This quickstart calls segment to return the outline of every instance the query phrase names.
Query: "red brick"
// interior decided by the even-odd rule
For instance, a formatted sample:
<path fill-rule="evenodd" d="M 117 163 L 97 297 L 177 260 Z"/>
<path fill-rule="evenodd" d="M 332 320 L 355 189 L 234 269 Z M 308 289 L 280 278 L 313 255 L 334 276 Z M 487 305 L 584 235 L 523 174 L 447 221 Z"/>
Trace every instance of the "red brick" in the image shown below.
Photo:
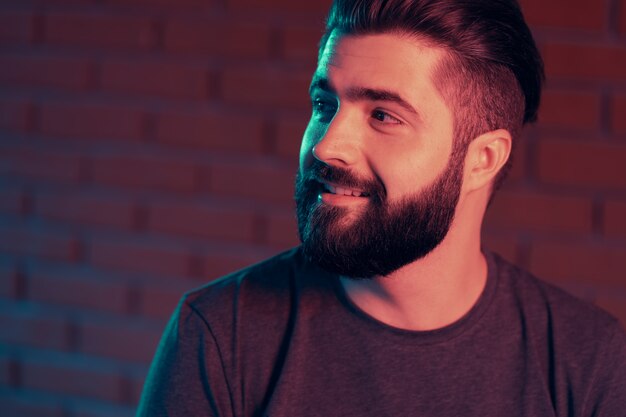
<path fill-rule="evenodd" d="M 521 193 L 503 192 L 497 194 L 487 212 L 485 228 L 493 230 L 508 230 L 588 234 L 592 232 L 592 201 L 578 197 L 560 196 L 525 192 Z"/>
<path fill-rule="evenodd" d="M 137 272 L 157 276 L 177 277 L 188 276 L 190 272 L 190 256 L 189 252 L 172 245 L 167 246 L 154 243 L 132 243 L 126 240 L 114 241 L 94 240 L 90 244 L 90 261 L 94 266 L 109 269 L 131 272 Z"/>
<path fill-rule="evenodd" d="M 506 235 L 495 234 L 486 232 L 482 234 L 482 247 L 499 255 L 511 262 L 515 264 L 519 264 L 519 245 L 516 239 Z"/>
<path fill-rule="evenodd" d="M 301 24 L 287 24 L 283 29 L 281 33 L 282 39 L 282 54 L 285 59 L 306 63 L 310 65 L 312 71 L 314 70 L 317 60 L 318 46 L 323 33 L 323 25 L 306 26 Z"/>
<path fill-rule="evenodd" d="M 42 402 L 42 403 L 34 401 L 32 393 L 26 398 L 17 398 L 17 396 L 10 397 L 8 398 L 3 396 L 1 399 L 2 403 L 3 416 L 8 417 L 63 417 L 67 415 L 65 412 L 61 403 Z"/>
<path fill-rule="evenodd" d="M 55 316 L 41 312 L 35 312 L 27 313 L 14 311 L 4 308 L 0 313 L 0 343 L 5 344 L 13 344 L 39 348 L 47 348 L 52 349 L 65 350 L 69 348 L 68 327 L 67 321 L 61 317 Z"/>
<path fill-rule="evenodd" d="M 273 107 L 308 109 L 310 105 L 308 95 L 308 90 L 311 74 L 308 72 L 268 68 L 255 70 L 248 68 L 237 68 L 224 71 L 221 76 L 221 92 L 225 100 L 237 104 L 248 104 L 272 108 Z"/>
<path fill-rule="evenodd" d="M 82 365 L 70 364 L 66 362 L 59 364 L 48 362 L 22 361 L 21 366 L 22 383 L 24 388 L 44 391 L 54 393 L 114 402 L 121 402 L 121 379 L 118 374 L 110 370 L 91 368 Z"/>
<path fill-rule="evenodd" d="M 209 74 L 208 69 L 201 66 L 189 66 L 164 62 L 145 62 L 123 61 L 107 61 L 102 64 L 102 77 L 101 82 L 103 90 L 125 93 L 129 93 L 170 98 L 203 99 L 208 97 L 208 84 Z"/>
<path fill-rule="evenodd" d="M 0 191 L 0 212 L 4 213 L 8 213 L 16 215 L 22 214 L 24 211 L 24 205 L 26 197 L 25 194 L 22 190 L 13 188 L 2 188 Z"/>
<path fill-rule="evenodd" d="M 518 143 L 516 145 L 510 156 L 512 159 L 512 163 L 505 185 L 515 181 L 519 181 L 527 177 L 527 164 L 526 162 L 529 156 L 528 141 L 527 137 L 523 133 L 521 137 L 517 138 Z"/>
<path fill-rule="evenodd" d="M 539 119 L 541 125 L 559 127 L 579 130 L 580 129 L 598 129 L 601 119 L 600 110 L 600 98 L 598 94 L 566 91 L 548 91 L 543 95 Z"/>
<path fill-rule="evenodd" d="M 18 284 L 18 268 L 16 264 L 12 262 L 8 261 L 0 261 L 0 297 L 10 298 L 14 298 L 17 296 Z"/>
<path fill-rule="evenodd" d="M 135 407 L 128 405 L 121 405 L 117 404 L 113 405 L 104 405 L 100 403 L 82 402 L 72 406 L 72 416 L 77 417 L 134 417 L 136 411 Z M 139 403 L 139 397 L 136 398 L 138 399 L 127 402 L 134 405 Z"/>
<path fill-rule="evenodd" d="M 91 5 L 95 3 L 100 3 L 100 0 L 30 0 L 29 2 L 34 4 L 38 6 L 49 6 L 53 4 L 58 5 Z"/>
<path fill-rule="evenodd" d="M 165 320 L 171 316 L 178 303 L 185 291 L 191 289 L 191 284 L 187 289 L 180 286 L 171 286 L 165 287 L 154 284 L 150 284 L 141 288 L 139 292 L 139 315 L 157 319 Z"/>
<path fill-rule="evenodd" d="M 130 404 L 138 404 L 140 400 L 145 380 L 146 380 L 147 372 L 136 372 L 129 377 L 130 387 Z M 130 417 L 136 415 L 131 413 L 127 416 Z M 93 416 L 96 417 L 109 417 L 105 415 L 100 416 Z M 87 417 L 92 417 L 90 416 L 84 416 Z"/>
<path fill-rule="evenodd" d="M 34 230 L 27 230 L 24 227 L 20 228 L 16 226 L 10 227 L 5 226 L 0 228 L 0 251 L 21 256 L 26 256 L 71 262 L 79 260 L 80 254 L 80 242 L 75 238 L 63 233 L 55 233 L 50 231 Z"/>
<path fill-rule="evenodd" d="M 3 11 L 0 15 L 0 43 L 20 43 L 31 42 L 33 34 L 34 19 L 32 13 Z"/>
<path fill-rule="evenodd" d="M 233 207 L 220 206 L 216 204 L 207 205 L 197 203 L 193 204 L 177 203 L 161 203 L 149 205 L 148 229 L 155 232 L 173 234 L 177 234 L 214 239 L 244 241 L 249 241 L 253 240 L 254 214 L 252 210 Z"/>
<path fill-rule="evenodd" d="M 622 0 L 620 4 L 619 5 L 619 31 L 622 35 L 626 35 L 626 5 L 623 0 Z"/>
<path fill-rule="evenodd" d="M 200 54 L 213 58 L 220 57 L 230 58 L 235 57 L 254 58 L 258 59 L 267 57 L 270 50 L 270 28 L 268 24 L 242 22 L 238 21 L 219 21 L 204 19 L 200 20 L 174 20 L 167 23 L 165 29 L 164 47 L 167 51 Z"/>
<path fill-rule="evenodd" d="M 626 201 L 613 200 L 605 201 L 603 217 L 604 220 L 603 231 L 606 236 L 611 237 L 626 238 Z"/>
<path fill-rule="evenodd" d="M 552 0 L 549 2 L 538 0 L 521 0 L 520 2 L 526 19 L 529 24 L 533 26 L 556 28 L 564 28 L 581 29 L 599 31 L 605 29 L 605 24 L 607 12 L 605 3 L 601 2 L 592 2 L 585 0 Z"/>
<path fill-rule="evenodd" d="M 96 14 L 74 13 L 62 13 L 56 12 L 45 15 L 44 36 L 44 41 L 51 44 L 74 45 L 92 48 L 95 47 L 116 48 L 146 49 L 156 45 L 156 32 L 151 21 L 143 17 L 132 17 L 120 15 L 107 15 L 100 12 Z"/>
<path fill-rule="evenodd" d="M 35 212 L 44 218 L 54 220 L 79 224 L 96 225 L 132 229 L 134 222 L 134 205 L 131 201 L 115 199 L 111 197 L 88 195 L 79 195 L 75 193 L 68 193 L 57 192 L 53 193 L 43 193 L 35 197 Z"/>
<path fill-rule="evenodd" d="M 133 323 L 126 319 L 105 322 L 85 321 L 79 324 L 80 345 L 79 350 L 84 353 L 146 364 L 151 361 L 163 330 L 161 327 L 149 326 L 143 323 Z"/>
<path fill-rule="evenodd" d="M 13 87 L 17 85 L 22 86 L 53 87 L 72 90 L 84 90 L 90 86 L 91 74 L 93 67 L 87 60 L 78 58 L 44 57 L 3 55 L 0 59 L 0 85 Z"/>
<path fill-rule="evenodd" d="M 285 158 L 297 164 L 301 143 L 308 121 L 303 117 L 299 119 L 289 119 L 279 121 L 277 125 L 276 142 L 276 153 L 280 156 Z"/>
<path fill-rule="evenodd" d="M 622 326 L 626 331 L 626 297 L 624 294 L 620 295 L 604 295 L 597 297 L 594 301 L 596 305 L 605 310 L 620 320 Z"/>
<path fill-rule="evenodd" d="M 12 175 L 38 179 L 46 181 L 76 183 L 80 181 L 82 176 L 81 171 L 81 157 L 73 152 L 67 152 L 39 149 L 32 147 L 19 147 L 3 148 L 0 146 L 4 166 L 0 166 L 0 170 Z"/>
<path fill-rule="evenodd" d="M 95 139 L 115 139 L 128 141 L 132 140 L 137 141 L 141 140 L 144 122 L 143 117 L 143 112 L 135 108 L 130 108 L 126 106 L 119 106 L 85 103 L 84 101 L 79 103 L 44 103 L 40 106 L 41 112 L 41 130 L 43 134 L 62 138 Z"/>
<path fill-rule="evenodd" d="M 249 198 L 269 202 L 292 206 L 293 202 L 295 175 L 296 171 L 290 167 L 279 167 L 270 163 L 248 164 L 216 164 L 212 166 L 210 182 L 210 191 L 223 195 Z"/>
<path fill-rule="evenodd" d="M 34 18 L 32 14 L 27 12 L 3 11 L 0 14 L 0 44 L 9 43 L 28 43 L 32 41 L 34 29 Z"/>
<path fill-rule="evenodd" d="M 260 153 L 263 149 L 263 121 L 260 117 L 229 114 L 213 111 L 197 111 L 193 112 L 171 111 L 158 114 L 157 119 L 156 135 L 159 142 L 179 146 L 187 146 L 200 149 L 224 151 Z"/>
<path fill-rule="evenodd" d="M 621 95 L 619 96 L 613 96 L 611 100 L 611 108 L 610 112 L 611 118 L 611 129 L 614 133 L 622 135 L 626 135 L 626 95 Z"/>
<path fill-rule="evenodd" d="M 147 156 L 103 156 L 95 156 L 92 161 L 93 180 L 97 183 L 124 188 L 157 189 L 175 191 L 193 191 L 196 186 L 196 171 L 194 166 L 187 162 L 163 158 Z"/>
<path fill-rule="evenodd" d="M 298 236 L 297 224 L 295 210 L 281 211 L 274 210 L 266 214 L 267 228 L 267 242 L 273 246 L 282 249 L 286 249 L 298 245 L 300 242 Z"/>
<path fill-rule="evenodd" d="M 530 260 L 530 268 L 532 272 L 543 278 L 566 283 L 587 283 L 595 286 L 610 285 L 622 286 L 626 289 L 624 282 L 624 272 L 626 268 L 626 249 L 607 246 L 570 243 L 537 243 L 532 244 Z"/>
<path fill-rule="evenodd" d="M 153 7 L 158 6 L 162 7 L 164 6 L 174 8 L 179 10 L 182 8 L 192 7 L 194 10 L 197 9 L 201 10 L 213 8 L 217 0 L 101 0 L 102 3 L 113 5 L 120 5 L 121 7 L 126 8 L 130 5 L 137 6 L 148 6 L 148 10 L 153 11 Z"/>
<path fill-rule="evenodd" d="M 19 99 L 0 99 L 0 129 L 4 129 L 12 131 L 19 131 L 21 132 L 29 130 L 30 126 L 30 115 L 32 110 L 32 106 L 28 101 Z"/>
<path fill-rule="evenodd" d="M 12 379 L 12 373 L 11 369 L 12 367 L 13 361 L 10 357 L 0 356 L 0 386 L 8 386 L 13 383 Z"/>
<path fill-rule="evenodd" d="M 331 0 L 311 1 L 272 0 L 227 0 L 228 7 L 234 10 L 242 10 L 246 11 L 253 10 L 261 10 L 287 12 L 307 14 L 315 14 L 319 17 L 325 16 L 330 6 Z"/>
<path fill-rule="evenodd" d="M 214 251 L 209 251 L 204 255 L 203 262 L 204 275 L 209 282 L 225 275 L 249 266 L 269 257 L 269 253 L 262 251 L 238 251 L 216 250 Z"/>
<path fill-rule="evenodd" d="M 86 310 L 98 310 L 114 312 L 122 314 L 128 311 L 129 292 L 126 284 L 110 280 L 103 280 L 85 275 L 73 276 L 61 271 L 52 271 L 42 268 L 28 273 L 27 297 L 32 300 L 43 303 L 74 307 Z"/>
<path fill-rule="evenodd" d="M 554 184 L 570 185 L 591 187 L 624 189 L 626 185 L 626 146 L 607 143 L 594 143 L 552 140 L 539 141 L 538 148 L 538 174 L 541 181 Z"/>
<path fill-rule="evenodd" d="M 626 46 L 610 46 L 551 42 L 546 44 L 544 50 L 544 56 L 546 72 L 549 78 L 560 77 L 569 79 L 604 80 L 622 81 L 626 80 Z"/>

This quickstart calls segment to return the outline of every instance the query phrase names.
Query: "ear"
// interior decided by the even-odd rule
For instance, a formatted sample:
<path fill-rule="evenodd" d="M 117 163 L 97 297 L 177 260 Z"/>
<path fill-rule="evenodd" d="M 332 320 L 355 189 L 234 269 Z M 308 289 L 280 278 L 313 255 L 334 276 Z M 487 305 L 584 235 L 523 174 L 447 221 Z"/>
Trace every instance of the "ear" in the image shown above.
<path fill-rule="evenodd" d="M 465 180 L 464 184 L 467 191 L 473 191 L 491 185 L 497 174 L 505 164 L 509 158 L 512 146 L 512 139 L 510 133 L 504 129 L 499 129 L 482 134 L 475 139 L 469 144 L 465 162 Z"/>

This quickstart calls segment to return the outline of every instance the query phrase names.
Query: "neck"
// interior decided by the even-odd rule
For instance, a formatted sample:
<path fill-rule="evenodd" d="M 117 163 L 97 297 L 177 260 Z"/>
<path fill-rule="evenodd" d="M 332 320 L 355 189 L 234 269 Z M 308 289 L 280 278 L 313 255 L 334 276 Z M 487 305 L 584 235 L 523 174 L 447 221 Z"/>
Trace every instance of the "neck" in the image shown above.
<path fill-rule="evenodd" d="M 384 277 L 376 277 L 366 280 L 353 280 L 341 277 L 341 282 L 349 298 L 366 313 L 380 321 L 391 326 L 408 330 L 431 330 L 443 327 L 452 323 L 459 319 L 471 309 L 477 301 L 485 286 L 487 275 L 487 263 L 480 249 L 480 234 L 478 230 L 468 231 L 453 225 L 443 242 L 425 257 L 403 267 Z"/>

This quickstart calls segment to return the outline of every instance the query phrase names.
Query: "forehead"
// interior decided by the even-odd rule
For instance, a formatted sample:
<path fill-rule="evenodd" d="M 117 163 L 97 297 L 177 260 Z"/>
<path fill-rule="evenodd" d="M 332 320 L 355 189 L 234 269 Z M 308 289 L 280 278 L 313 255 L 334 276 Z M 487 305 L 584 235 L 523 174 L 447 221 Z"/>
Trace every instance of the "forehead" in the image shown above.
<path fill-rule="evenodd" d="M 347 90 L 357 88 L 369 88 L 395 92 L 417 108 L 431 107 L 435 104 L 445 105 L 442 98 L 433 81 L 433 74 L 441 60 L 446 56 L 446 51 L 424 40 L 402 34 L 390 33 L 359 35 L 343 35 L 333 31 L 320 54 L 312 85 L 320 84 L 320 79 L 340 96 Z M 420 112 L 426 115 L 429 111 Z"/>

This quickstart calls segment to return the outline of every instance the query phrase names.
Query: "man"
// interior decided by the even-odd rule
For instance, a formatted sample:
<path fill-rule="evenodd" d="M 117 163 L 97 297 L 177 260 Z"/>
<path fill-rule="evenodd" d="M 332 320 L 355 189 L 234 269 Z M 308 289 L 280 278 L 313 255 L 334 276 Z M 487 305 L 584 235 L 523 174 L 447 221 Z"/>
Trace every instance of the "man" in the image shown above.
<path fill-rule="evenodd" d="M 480 227 L 487 204 L 502 179 L 523 124 L 535 120 L 543 77 L 541 59 L 515 0 L 336 0 L 331 9 L 310 90 L 313 112 L 303 139 L 296 187 L 297 215 L 302 246 L 186 294 L 166 330 L 148 378 L 138 416 L 626 416 L 626 338 L 615 318 L 540 281 L 480 247 Z"/>

